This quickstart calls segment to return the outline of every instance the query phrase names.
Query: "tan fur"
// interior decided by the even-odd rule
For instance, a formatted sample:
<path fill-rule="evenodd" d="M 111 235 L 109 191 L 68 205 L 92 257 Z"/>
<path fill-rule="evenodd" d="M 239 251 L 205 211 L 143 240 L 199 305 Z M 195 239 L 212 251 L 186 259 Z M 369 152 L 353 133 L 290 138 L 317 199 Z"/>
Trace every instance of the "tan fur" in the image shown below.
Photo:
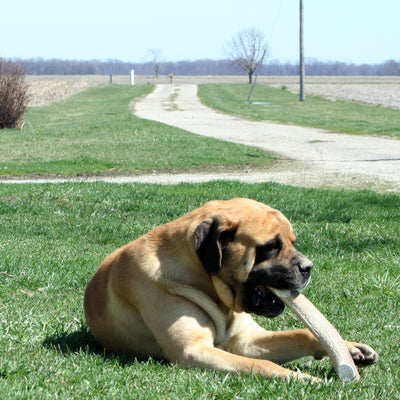
<path fill-rule="evenodd" d="M 247 199 L 235 199 L 227 201 L 212 201 L 182 217 L 158 227 L 109 255 L 101 265 L 87 286 L 84 303 L 86 317 L 90 330 L 100 343 L 113 352 L 127 352 L 137 356 L 164 359 L 187 366 L 209 368 L 236 373 L 253 373 L 269 378 L 313 378 L 306 375 L 300 375 L 277 364 L 305 356 L 323 357 L 323 349 L 317 339 L 307 329 L 278 332 L 270 332 L 261 328 L 243 308 L 243 287 L 254 267 L 257 246 L 261 246 L 278 235 L 284 245 L 275 259 L 281 263 L 287 263 L 295 255 L 309 261 L 294 249 L 295 236 L 289 222 L 280 212 L 260 203 Z M 199 231 L 207 231 L 214 220 L 218 225 L 217 240 L 221 237 L 221 232 L 232 231 L 234 235 L 217 274 L 208 274 L 198 256 Z M 348 346 L 355 358 L 377 358 L 376 353 L 367 346 L 349 342 Z M 265 268 L 270 268 L 270 262 L 265 263 Z"/>

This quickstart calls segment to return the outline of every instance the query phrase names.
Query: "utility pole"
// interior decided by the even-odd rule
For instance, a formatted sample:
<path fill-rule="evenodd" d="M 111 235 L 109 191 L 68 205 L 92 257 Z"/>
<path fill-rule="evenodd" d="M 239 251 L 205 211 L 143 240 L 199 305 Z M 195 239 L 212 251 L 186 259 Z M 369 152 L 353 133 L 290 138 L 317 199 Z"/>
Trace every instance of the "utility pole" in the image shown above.
<path fill-rule="evenodd" d="M 303 32 L 303 0 L 300 0 L 300 101 L 305 101 L 304 82 L 305 71 L 304 58 L 304 53 Z"/>

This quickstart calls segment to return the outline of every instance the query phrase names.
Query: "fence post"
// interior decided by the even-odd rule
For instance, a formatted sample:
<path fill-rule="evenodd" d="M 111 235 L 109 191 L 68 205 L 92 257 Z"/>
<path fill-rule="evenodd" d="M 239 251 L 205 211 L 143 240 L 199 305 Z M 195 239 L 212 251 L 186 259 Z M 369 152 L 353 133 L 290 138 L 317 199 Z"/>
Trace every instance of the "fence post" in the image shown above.
<path fill-rule="evenodd" d="M 112 83 L 112 74 L 110 74 L 109 77 L 109 82 L 111 86 Z"/>
<path fill-rule="evenodd" d="M 130 85 L 134 85 L 134 70 L 132 70 L 134 69 L 130 70 Z"/>

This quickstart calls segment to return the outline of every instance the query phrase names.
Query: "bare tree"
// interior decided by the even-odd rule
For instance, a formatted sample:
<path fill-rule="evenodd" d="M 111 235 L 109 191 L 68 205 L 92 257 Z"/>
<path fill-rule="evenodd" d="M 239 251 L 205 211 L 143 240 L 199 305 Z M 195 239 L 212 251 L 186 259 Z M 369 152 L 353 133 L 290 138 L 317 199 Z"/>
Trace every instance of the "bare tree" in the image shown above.
<path fill-rule="evenodd" d="M 232 62 L 234 64 L 238 66 L 247 73 L 249 79 L 249 83 L 252 84 L 253 76 L 257 68 L 262 66 L 263 63 L 266 59 L 269 53 L 269 47 L 265 37 L 258 29 L 250 28 L 249 29 L 241 31 L 232 37 L 232 39 L 226 44 L 225 51 L 226 54 Z"/>
<path fill-rule="evenodd" d="M 150 55 L 151 59 L 150 63 L 154 71 L 155 76 L 158 78 L 159 74 L 160 67 L 161 61 L 161 50 L 156 48 L 151 48 L 153 49 L 149 49 L 148 51 Z"/>

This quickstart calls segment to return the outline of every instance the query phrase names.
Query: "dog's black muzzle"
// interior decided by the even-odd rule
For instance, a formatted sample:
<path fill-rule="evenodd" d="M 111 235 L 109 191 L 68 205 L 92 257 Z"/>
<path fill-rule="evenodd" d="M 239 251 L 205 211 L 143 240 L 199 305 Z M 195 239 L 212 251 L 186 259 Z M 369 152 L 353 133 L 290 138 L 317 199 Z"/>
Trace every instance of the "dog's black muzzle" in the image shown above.
<path fill-rule="evenodd" d="M 284 303 L 274 294 L 268 288 L 267 286 L 282 290 L 296 290 L 305 288 L 309 283 L 311 279 L 311 270 L 313 265 L 309 260 L 305 258 L 297 258 L 293 259 L 290 268 L 279 263 L 266 267 L 262 265 L 256 266 L 250 274 L 244 286 L 242 305 L 245 312 L 261 315 L 270 318 L 276 317 L 284 311 L 285 307 Z"/>

